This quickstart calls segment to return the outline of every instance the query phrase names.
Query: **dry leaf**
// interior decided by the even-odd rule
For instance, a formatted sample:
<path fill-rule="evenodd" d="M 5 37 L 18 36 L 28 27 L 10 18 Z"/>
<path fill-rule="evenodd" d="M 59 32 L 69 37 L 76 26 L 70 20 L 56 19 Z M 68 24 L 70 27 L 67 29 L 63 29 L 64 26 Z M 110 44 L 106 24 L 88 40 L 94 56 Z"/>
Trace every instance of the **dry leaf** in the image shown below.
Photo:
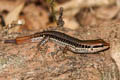
<path fill-rule="evenodd" d="M 20 12 L 21 12 L 24 6 L 24 2 L 21 3 L 12 11 L 6 16 L 5 21 L 6 25 L 13 24 L 11 23 L 15 21 L 18 20 Z M 16 27 L 14 28 L 9 30 L 8 33 L 14 32 L 18 32 L 20 28 L 21 27 Z"/>
<path fill-rule="evenodd" d="M 18 1 L 6 0 L 0 0 L 0 9 L 1 11 L 5 10 L 7 11 L 11 11 L 16 7 L 14 6 L 18 6 Z"/>
<path fill-rule="evenodd" d="M 12 11 L 6 16 L 5 21 L 6 25 L 13 23 L 12 22 L 17 20 L 19 16 L 19 15 L 22 10 L 24 6 L 24 2 L 23 2 L 19 5 Z"/>

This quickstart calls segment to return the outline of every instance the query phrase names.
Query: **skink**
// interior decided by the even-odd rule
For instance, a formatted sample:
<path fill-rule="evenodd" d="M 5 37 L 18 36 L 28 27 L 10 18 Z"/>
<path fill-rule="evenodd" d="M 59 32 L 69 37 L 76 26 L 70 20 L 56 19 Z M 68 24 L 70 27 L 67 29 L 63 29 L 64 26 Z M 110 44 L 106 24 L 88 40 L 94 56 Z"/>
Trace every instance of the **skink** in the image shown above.
<path fill-rule="evenodd" d="M 67 50 L 71 51 L 75 53 L 97 53 L 103 51 L 104 51 L 110 48 L 110 44 L 101 39 L 93 40 L 80 40 L 76 38 L 70 36 L 64 33 L 56 31 L 42 31 L 44 32 L 39 32 L 29 36 L 19 37 L 15 39 L 11 40 L 5 40 L 4 43 L 14 43 L 19 44 L 29 42 L 40 42 L 39 44 L 40 46 L 45 44 L 46 42 L 50 41 L 54 42 L 59 45 L 65 48 L 66 46 Z"/>

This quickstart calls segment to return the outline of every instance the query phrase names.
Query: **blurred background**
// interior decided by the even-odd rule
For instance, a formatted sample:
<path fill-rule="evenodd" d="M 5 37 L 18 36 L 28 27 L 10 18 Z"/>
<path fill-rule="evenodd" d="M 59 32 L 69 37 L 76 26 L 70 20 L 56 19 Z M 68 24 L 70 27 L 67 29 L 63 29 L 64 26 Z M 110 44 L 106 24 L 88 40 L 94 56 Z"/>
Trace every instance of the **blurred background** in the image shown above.
<path fill-rule="evenodd" d="M 64 28 L 74 29 L 73 30 L 80 28 L 78 27 L 84 27 L 89 25 L 93 26 L 96 25 L 100 25 L 106 23 L 119 23 L 120 16 L 119 11 L 120 13 L 120 0 L 19 0 L 0 0 L 0 13 L 4 18 L 6 26 L 7 25 L 12 23 L 12 22 L 21 18 L 25 20 L 25 24 L 23 28 L 30 30 L 34 30 L 45 29 L 49 27 L 48 25 L 49 25 L 53 24 L 51 25 L 55 26 L 54 24 L 55 21 L 54 18 L 55 15 L 57 20 L 58 19 L 59 11 L 60 7 L 64 7 L 63 18 L 65 22 Z M 50 8 L 53 7 L 53 10 Z"/>

